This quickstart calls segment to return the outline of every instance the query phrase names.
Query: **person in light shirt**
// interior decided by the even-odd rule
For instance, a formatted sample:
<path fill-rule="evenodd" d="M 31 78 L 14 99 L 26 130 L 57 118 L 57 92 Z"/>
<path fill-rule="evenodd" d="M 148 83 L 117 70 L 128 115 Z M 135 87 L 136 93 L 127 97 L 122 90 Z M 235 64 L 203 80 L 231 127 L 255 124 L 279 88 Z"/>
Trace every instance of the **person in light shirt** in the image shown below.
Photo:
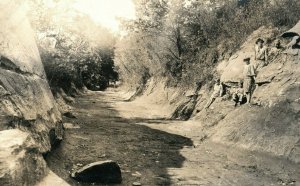
<path fill-rule="evenodd" d="M 205 107 L 205 109 L 208 109 L 211 105 L 216 99 L 218 97 L 222 97 L 224 89 L 223 90 L 223 85 L 221 84 L 220 79 L 217 79 L 215 84 L 214 87 L 213 92 L 210 98 Z"/>
<path fill-rule="evenodd" d="M 247 98 L 247 103 L 250 107 L 251 102 L 252 94 L 255 87 L 255 81 L 256 75 L 255 68 L 253 64 L 251 64 L 249 56 L 243 60 L 245 63 L 245 64 L 243 72 L 244 80 L 243 82 L 244 92 Z"/>
<path fill-rule="evenodd" d="M 244 97 L 243 81 L 240 81 L 238 87 L 233 89 L 232 99 L 235 103 L 234 107 L 235 106 L 236 107 L 237 105 L 241 105 L 243 101 Z"/>
<path fill-rule="evenodd" d="M 256 44 L 255 47 L 255 53 L 256 67 L 254 67 L 258 70 L 259 70 L 268 64 L 268 50 L 266 46 L 263 44 L 265 43 L 263 39 L 259 38 L 258 38 L 255 43 Z"/>

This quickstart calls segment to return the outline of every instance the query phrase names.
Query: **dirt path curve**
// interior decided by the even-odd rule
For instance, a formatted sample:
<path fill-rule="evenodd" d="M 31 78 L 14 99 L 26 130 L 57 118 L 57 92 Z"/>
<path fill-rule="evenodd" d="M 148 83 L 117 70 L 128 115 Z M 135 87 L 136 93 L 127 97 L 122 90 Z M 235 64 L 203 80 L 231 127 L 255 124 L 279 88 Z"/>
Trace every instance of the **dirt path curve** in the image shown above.
<path fill-rule="evenodd" d="M 47 156 L 47 161 L 49 166 L 53 172 L 61 177 L 71 185 L 90 185 L 88 184 L 78 183 L 69 177 L 69 171 L 78 164 L 85 164 L 97 161 L 110 159 L 118 162 L 122 170 L 123 181 L 122 185 L 132 185 L 133 182 L 138 182 L 144 185 L 150 186 L 155 185 L 295 185 L 300 184 L 300 167 L 290 162 L 265 155 L 222 146 L 203 139 L 199 131 L 184 130 L 185 122 L 163 120 L 159 119 L 129 118 L 120 117 L 120 113 L 116 104 L 125 101 L 114 91 L 108 91 L 106 92 L 91 92 L 83 96 L 79 97 L 74 105 L 74 112 L 76 119 L 64 118 L 65 122 L 72 123 L 81 127 L 76 129 L 66 129 L 65 139 L 57 149 Z M 140 113 L 143 109 L 147 113 L 147 108 L 140 105 L 136 107 Z M 134 108 L 128 108 L 131 112 L 130 116 L 134 115 Z"/>

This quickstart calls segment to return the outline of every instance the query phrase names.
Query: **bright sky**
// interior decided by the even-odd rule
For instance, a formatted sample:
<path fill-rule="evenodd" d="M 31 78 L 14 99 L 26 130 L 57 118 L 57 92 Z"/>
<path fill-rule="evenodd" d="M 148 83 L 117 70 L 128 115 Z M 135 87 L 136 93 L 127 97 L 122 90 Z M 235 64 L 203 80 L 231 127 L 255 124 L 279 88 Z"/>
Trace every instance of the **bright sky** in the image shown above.
<path fill-rule="evenodd" d="M 132 1 L 133 0 L 77 0 L 77 3 L 73 7 L 80 11 L 89 15 L 95 22 L 99 23 L 104 26 L 110 28 L 112 31 L 117 32 L 119 31 L 119 24 L 116 18 L 119 17 L 131 19 L 135 19 L 135 12 L 134 5 Z"/>

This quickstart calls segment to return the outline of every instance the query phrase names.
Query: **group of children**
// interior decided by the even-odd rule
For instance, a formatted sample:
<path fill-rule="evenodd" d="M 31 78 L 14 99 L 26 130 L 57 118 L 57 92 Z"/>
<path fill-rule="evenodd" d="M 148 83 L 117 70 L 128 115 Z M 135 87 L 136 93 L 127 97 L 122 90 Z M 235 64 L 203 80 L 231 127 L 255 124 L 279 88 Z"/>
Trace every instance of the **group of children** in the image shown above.
<path fill-rule="evenodd" d="M 234 105 L 235 107 L 242 104 L 247 101 L 245 90 L 243 86 L 243 81 L 240 81 L 238 85 L 238 87 L 234 88 L 231 89 L 232 95 L 232 100 L 233 100 L 235 104 Z M 207 109 L 211 106 L 214 101 L 219 97 L 222 97 L 225 92 L 225 90 L 224 86 L 220 81 L 220 79 L 217 79 L 213 89 L 213 92 L 210 98 L 205 107 Z M 249 98 L 248 99 L 249 101 Z"/>
<path fill-rule="evenodd" d="M 244 103 L 248 104 L 251 108 L 251 100 L 252 94 L 255 88 L 255 80 L 257 73 L 260 69 L 268 64 L 268 59 L 267 48 L 264 44 L 264 40 L 260 38 L 256 40 L 255 51 L 255 59 L 256 63 L 252 65 L 251 61 L 250 57 L 246 57 L 243 61 L 245 62 L 243 73 L 243 80 L 241 80 L 236 88 L 232 88 L 232 100 L 233 100 L 235 104 L 234 105 L 235 107 Z M 206 109 L 210 107 L 212 103 L 216 100 L 217 97 L 222 97 L 225 91 L 225 87 L 224 86 L 221 82 L 219 78 L 215 83 L 214 87 L 213 92 L 210 98 L 205 107 Z"/>
<path fill-rule="evenodd" d="M 287 52 L 290 49 L 300 49 L 300 36 L 297 35 L 293 37 L 292 41 L 283 48 L 279 39 L 275 40 L 274 43 L 275 45 L 269 50 L 265 44 L 265 42 L 263 39 L 259 38 L 256 40 L 254 50 L 255 48 L 255 54 L 254 63 L 251 63 L 250 57 L 246 57 L 243 61 L 245 62 L 243 73 L 243 79 L 238 83 L 238 87 L 231 88 L 231 96 L 235 107 L 244 103 L 245 103 L 251 107 L 251 101 L 252 95 L 255 89 L 256 79 L 257 74 L 262 68 L 270 63 L 269 56 L 271 56 L 270 60 L 272 60 L 272 56 L 276 58 L 277 55 L 285 48 Z M 205 107 L 206 109 L 210 107 L 217 97 L 222 97 L 225 92 L 225 85 L 218 79 L 214 85 L 213 92 Z M 299 60 L 300 58 L 300 50 L 298 50 L 299 54 Z"/>

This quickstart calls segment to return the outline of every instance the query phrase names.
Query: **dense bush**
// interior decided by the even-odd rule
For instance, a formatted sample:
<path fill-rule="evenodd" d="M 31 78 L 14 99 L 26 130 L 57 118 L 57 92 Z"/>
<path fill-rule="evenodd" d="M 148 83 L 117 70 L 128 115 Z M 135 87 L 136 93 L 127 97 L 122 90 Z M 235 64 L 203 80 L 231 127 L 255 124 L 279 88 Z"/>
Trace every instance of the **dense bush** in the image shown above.
<path fill-rule="evenodd" d="M 295 24 L 300 18 L 300 0 L 274 0 L 270 1 L 252 0 L 209 0 L 205 1 L 193 0 L 184 1 L 178 0 L 135 0 L 137 11 L 137 19 L 130 21 L 124 21 L 123 25 L 129 34 L 118 43 L 116 53 L 116 63 L 118 64 L 120 75 L 124 83 L 129 85 L 133 88 L 140 85 L 145 82 L 145 72 L 149 72 L 149 77 L 153 77 L 157 76 L 166 77 L 169 81 L 170 85 L 189 87 L 194 86 L 196 82 L 208 82 L 215 76 L 214 67 L 221 60 L 225 58 L 229 58 L 232 53 L 240 47 L 247 37 L 252 32 L 262 26 L 274 26 L 280 29 L 285 29 Z"/>
<path fill-rule="evenodd" d="M 49 83 L 53 90 L 63 88 L 66 92 L 70 94 L 78 89 L 85 87 L 91 90 L 104 90 L 108 85 L 110 81 L 117 81 L 118 75 L 114 69 L 114 51 L 115 37 L 111 32 L 92 21 L 90 17 L 78 12 L 71 7 L 64 4 L 63 1 L 56 1 L 57 4 L 51 7 L 47 6 L 44 1 L 31 0 L 31 17 L 32 24 L 38 35 L 37 40 L 45 70 Z"/>

